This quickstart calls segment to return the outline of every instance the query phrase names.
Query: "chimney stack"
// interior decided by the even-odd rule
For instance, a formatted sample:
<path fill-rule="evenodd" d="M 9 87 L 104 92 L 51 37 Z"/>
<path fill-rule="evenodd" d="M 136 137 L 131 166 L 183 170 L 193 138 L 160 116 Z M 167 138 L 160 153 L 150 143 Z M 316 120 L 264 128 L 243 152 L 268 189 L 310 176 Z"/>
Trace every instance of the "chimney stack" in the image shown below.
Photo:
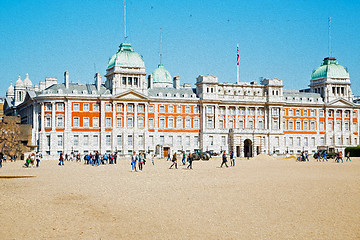
<path fill-rule="evenodd" d="M 64 80 L 65 88 L 69 88 L 69 73 L 70 72 L 66 71 L 64 73 Z"/>
<path fill-rule="evenodd" d="M 95 77 L 95 82 L 96 88 L 99 92 L 102 83 L 101 78 L 101 77 L 100 73 L 96 73 L 94 79 Z"/>
<path fill-rule="evenodd" d="M 179 76 L 175 76 L 173 79 L 173 86 L 175 89 L 179 89 L 180 87 L 180 77 Z"/>

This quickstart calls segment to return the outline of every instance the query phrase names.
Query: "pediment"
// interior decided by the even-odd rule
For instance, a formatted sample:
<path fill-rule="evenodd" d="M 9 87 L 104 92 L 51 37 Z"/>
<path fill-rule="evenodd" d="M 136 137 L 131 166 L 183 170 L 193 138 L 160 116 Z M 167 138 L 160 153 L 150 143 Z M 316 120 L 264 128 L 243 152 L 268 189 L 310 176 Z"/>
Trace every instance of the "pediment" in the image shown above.
<path fill-rule="evenodd" d="M 143 94 L 133 90 L 129 90 L 129 91 L 124 92 L 114 97 L 115 99 L 124 100 L 147 100 L 148 98 L 147 96 Z"/>
<path fill-rule="evenodd" d="M 328 103 L 327 106 L 336 107 L 354 107 L 354 104 L 342 98 L 341 98 L 334 100 Z"/>

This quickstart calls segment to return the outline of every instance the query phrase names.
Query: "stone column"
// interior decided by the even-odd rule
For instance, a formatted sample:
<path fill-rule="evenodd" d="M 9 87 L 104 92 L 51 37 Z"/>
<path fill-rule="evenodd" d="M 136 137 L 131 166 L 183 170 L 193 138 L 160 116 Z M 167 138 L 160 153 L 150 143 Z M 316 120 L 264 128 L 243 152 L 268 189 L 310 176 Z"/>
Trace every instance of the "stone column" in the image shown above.
<path fill-rule="evenodd" d="M 217 104 L 215 105 L 214 106 L 214 129 L 219 129 L 219 125 L 218 120 L 219 117 L 218 116 L 219 105 Z"/>
<path fill-rule="evenodd" d="M 45 126 L 44 113 L 44 102 L 41 102 L 40 105 L 41 112 L 40 123 L 41 128 L 40 133 L 39 146 L 39 150 L 43 155 L 45 152 L 45 142 L 46 138 L 45 135 L 45 131 L 44 124 Z"/>
<path fill-rule="evenodd" d="M 63 139 L 64 143 L 64 153 L 70 153 L 73 149 L 73 140 L 71 134 L 71 120 L 72 118 L 70 108 L 71 110 L 71 105 L 68 99 L 63 103 L 64 105 L 64 135 Z"/>
<path fill-rule="evenodd" d="M 138 113 L 137 115 L 138 111 L 138 103 L 134 103 L 134 130 L 136 131 L 138 127 Z"/>
<path fill-rule="evenodd" d="M 325 121 L 324 125 L 325 123 L 324 130 L 325 134 L 324 135 L 324 145 L 327 145 L 328 141 L 327 140 L 327 132 L 331 130 L 329 129 L 328 124 L 328 109 L 325 108 L 324 111 Z"/>
<path fill-rule="evenodd" d="M 201 122 L 200 120 L 201 126 L 202 132 L 204 132 L 205 131 L 207 127 L 206 122 L 206 110 L 207 106 L 206 104 L 202 104 L 200 109 L 201 113 Z"/>
<path fill-rule="evenodd" d="M 56 150 L 58 146 L 57 145 L 57 139 L 55 127 L 56 127 L 56 121 L 55 106 L 55 102 L 51 102 L 51 108 L 52 112 L 51 117 L 51 124 L 50 141 L 51 141 L 50 146 L 50 154 L 52 155 L 56 155 Z"/>
<path fill-rule="evenodd" d="M 353 145 L 353 131 L 354 133 L 353 124 L 353 109 L 350 109 L 350 110 L 349 114 L 350 112 L 349 120 L 350 118 L 349 125 L 350 134 L 349 139 L 349 145 Z"/>
<path fill-rule="evenodd" d="M 104 101 L 100 101 L 100 137 L 100 147 L 99 145 L 100 152 L 102 155 L 105 151 L 106 153 L 106 140 L 105 123 L 105 111 L 106 111 L 105 107 L 105 103 Z"/>
<path fill-rule="evenodd" d="M 148 132 L 148 103 L 145 103 L 144 110 L 144 134 L 143 138 L 144 142 L 144 150 L 147 152 L 148 149 L 153 147 L 153 146 L 149 145 L 147 140 L 149 135 Z"/>
<path fill-rule="evenodd" d="M 235 113 L 234 128 L 237 129 L 238 129 L 239 125 L 238 127 L 238 119 L 239 113 L 240 109 L 239 111 L 239 106 L 235 106 Z"/>
<path fill-rule="evenodd" d="M 112 116 L 113 120 L 112 129 L 112 136 L 111 151 L 112 153 L 115 152 L 117 144 L 116 138 L 118 130 L 116 123 L 117 123 L 116 107 L 116 103 L 114 102 L 112 102 L 112 109 L 113 107 Z"/>
<path fill-rule="evenodd" d="M 55 108 L 55 102 L 51 102 L 52 109 L 52 113 L 51 117 L 52 115 L 51 122 L 52 126 L 51 127 L 51 131 L 55 131 L 55 125 L 56 127 L 55 123 L 56 125 L 56 121 L 55 117 L 56 119 Z"/>
<path fill-rule="evenodd" d="M 228 121 L 229 123 L 228 116 L 228 111 L 229 107 L 227 104 L 225 107 L 225 111 L 224 126 L 225 124 L 224 129 L 229 129 L 229 126 Z"/>
<path fill-rule="evenodd" d="M 254 129 L 257 129 L 258 125 L 258 107 L 255 107 L 254 122 Z"/>
<path fill-rule="evenodd" d="M 244 129 L 248 128 L 248 113 L 249 109 L 246 105 L 245 109 L 244 118 Z"/>

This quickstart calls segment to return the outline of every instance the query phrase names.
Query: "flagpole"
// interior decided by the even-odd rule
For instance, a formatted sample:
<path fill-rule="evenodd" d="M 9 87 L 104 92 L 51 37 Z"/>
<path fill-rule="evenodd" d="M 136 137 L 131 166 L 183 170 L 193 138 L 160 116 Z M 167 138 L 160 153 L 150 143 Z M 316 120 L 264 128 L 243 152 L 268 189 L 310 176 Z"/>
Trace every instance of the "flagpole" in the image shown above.
<path fill-rule="evenodd" d="M 237 43 L 237 84 L 239 84 L 239 46 Z"/>

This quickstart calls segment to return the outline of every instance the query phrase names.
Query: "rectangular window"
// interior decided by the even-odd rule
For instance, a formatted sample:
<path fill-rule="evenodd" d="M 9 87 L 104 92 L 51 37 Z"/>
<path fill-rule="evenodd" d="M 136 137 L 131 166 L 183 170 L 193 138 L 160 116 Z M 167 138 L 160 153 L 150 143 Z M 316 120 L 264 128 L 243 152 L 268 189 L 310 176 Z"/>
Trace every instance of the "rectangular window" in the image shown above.
<path fill-rule="evenodd" d="M 304 146 L 308 146 L 308 137 L 305 137 L 304 140 Z"/>
<path fill-rule="evenodd" d="M 300 127 L 301 123 L 300 122 L 296 122 L 296 130 L 301 130 L 301 125 Z"/>
<path fill-rule="evenodd" d="M 106 104 L 105 109 L 106 112 L 111 112 L 111 104 Z"/>
<path fill-rule="evenodd" d="M 194 128 L 197 129 L 199 128 L 199 119 L 194 119 Z"/>
<path fill-rule="evenodd" d="M 305 130 L 309 130 L 308 125 L 308 121 L 304 121 L 303 126 L 304 131 Z"/>
<path fill-rule="evenodd" d="M 224 121 L 225 120 L 221 119 L 219 121 L 219 128 L 222 129 L 224 128 Z"/>
<path fill-rule="evenodd" d="M 117 145 L 120 146 L 122 145 L 122 136 L 121 135 L 117 135 Z"/>
<path fill-rule="evenodd" d="M 45 107 L 45 111 L 51 111 L 52 109 L 52 105 L 50 104 L 46 104 Z"/>
<path fill-rule="evenodd" d="M 212 114 L 213 112 L 213 107 L 209 106 L 207 108 L 207 114 Z"/>
<path fill-rule="evenodd" d="M 117 127 L 120 127 L 118 128 L 122 127 L 122 119 L 123 118 L 119 117 L 117 119 Z"/>
<path fill-rule="evenodd" d="M 84 146 L 88 146 L 89 144 L 89 136 L 88 135 L 84 135 L 83 142 Z"/>
<path fill-rule="evenodd" d="M 93 104 L 93 111 L 94 111 L 98 112 L 99 110 L 99 104 Z"/>
<path fill-rule="evenodd" d="M 229 120 L 228 128 L 231 128 L 229 129 L 234 128 L 234 120 L 232 119 Z"/>
<path fill-rule="evenodd" d="M 174 107 L 172 106 L 168 106 L 168 111 L 169 113 L 173 113 L 174 111 Z"/>
<path fill-rule="evenodd" d="M 83 120 L 83 127 L 89 127 L 89 118 L 88 117 L 84 117 Z"/>
<path fill-rule="evenodd" d="M 279 142 L 279 137 L 275 137 L 275 146 L 279 146 L 280 144 L 279 145 L 280 140 Z"/>
<path fill-rule="evenodd" d="M 291 120 L 289 123 L 289 130 L 293 130 L 294 128 L 294 124 Z"/>
<path fill-rule="evenodd" d="M 109 146 L 111 145 L 111 136 L 110 135 L 106 135 L 106 145 Z"/>
<path fill-rule="evenodd" d="M 74 117 L 73 120 L 73 126 L 75 127 L 79 127 L 79 117 Z"/>
<path fill-rule="evenodd" d="M 299 137 L 297 137 L 297 143 L 296 141 L 297 146 L 301 146 L 301 138 Z"/>
<path fill-rule="evenodd" d="M 320 117 L 324 117 L 324 111 L 322 110 L 320 110 Z"/>
<path fill-rule="evenodd" d="M 126 85 L 126 77 L 122 77 L 122 85 Z"/>
<path fill-rule="evenodd" d="M 168 120 L 168 128 L 174 128 L 174 119 L 170 118 Z"/>
<path fill-rule="evenodd" d="M 64 109 L 64 104 L 62 103 L 58 103 L 57 106 L 57 111 L 63 111 Z"/>
<path fill-rule="evenodd" d="M 94 146 L 98 146 L 99 144 L 99 139 L 98 135 L 94 135 L 93 138 L 93 144 Z"/>
<path fill-rule="evenodd" d="M 177 118 L 176 121 L 176 127 L 179 128 L 183 128 L 183 123 L 182 118 Z"/>
<path fill-rule="evenodd" d="M 225 136 L 221 136 L 221 141 L 223 146 L 226 145 L 226 137 Z"/>
<path fill-rule="evenodd" d="M 316 146 L 315 143 L 315 137 L 312 137 L 311 140 L 311 146 Z"/>
<path fill-rule="evenodd" d="M 194 142 L 195 146 L 198 146 L 199 142 L 199 137 L 198 136 L 194 136 Z"/>
<path fill-rule="evenodd" d="M 242 129 L 244 128 L 244 121 L 243 120 L 239 120 L 239 128 Z"/>
<path fill-rule="evenodd" d="M 122 112 L 123 110 L 123 106 L 124 105 L 120 104 L 115 105 L 117 106 L 117 110 L 115 111 L 119 112 Z"/>
<path fill-rule="evenodd" d="M 144 119 L 145 118 L 141 117 L 139 118 L 138 119 L 138 127 L 140 128 L 144 128 Z"/>
<path fill-rule="evenodd" d="M 345 122 L 345 130 L 348 131 L 349 131 L 349 123 L 347 122 Z"/>
<path fill-rule="evenodd" d="M 50 140 L 50 136 L 46 136 L 47 147 L 48 146 L 50 146 L 51 141 Z"/>
<path fill-rule="evenodd" d="M 300 116 L 300 110 L 296 110 L 296 116 Z"/>
<path fill-rule="evenodd" d="M 308 115 L 308 110 L 303 110 L 303 116 L 307 117 Z"/>
<path fill-rule="evenodd" d="M 353 118 L 357 118 L 357 112 L 355 111 L 353 111 Z"/>
<path fill-rule="evenodd" d="M 143 113 L 144 111 L 144 105 L 138 105 L 138 112 Z"/>
<path fill-rule="evenodd" d="M 261 119 L 258 123 L 258 127 L 259 129 L 263 129 L 264 128 L 263 123 L 263 122 Z"/>
<path fill-rule="evenodd" d="M 152 113 L 154 112 L 154 107 L 155 106 L 151 105 L 149 107 L 149 112 Z"/>
<path fill-rule="evenodd" d="M 213 119 L 212 118 L 208 118 L 207 121 L 207 128 L 213 128 Z"/>
<path fill-rule="evenodd" d="M 278 115 L 278 109 L 274 108 L 276 109 L 273 109 L 272 113 L 273 112 L 272 114 L 274 115 Z"/>
<path fill-rule="evenodd" d="M 177 145 L 180 146 L 182 145 L 182 137 L 181 136 L 177 136 Z"/>
<path fill-rule="evenodd" d="M 345 117 L 348 118 L 349 116 L 349 111 L 345 111 Z"/>
<path fill-rule="evenodd" d="M 89 104 L 88 103 L 84 103 L 83 106 L 83 111 L 89 111 Z"/>
<path fill-rule="evenodd" d="M 58 135 L 58 146 L 62 146 L 63 144 L 63 136 L 62 135 Z"/>
<path fill-rule="evenodd" d="M 353 125 L 353 130 L 351 131 L 355 131 L 353 132 L 357 131 L 357 123 L 354 122 Z"/>
<path fill-rule="evenodd" d="M 73 111 L 79 111 L 79 103 L 74 103 L 73 106 Z"/>
<path fill-rule="evenodd" d="M 165 119 L 161 118 L 160 120 L 159 118 L 159 128 L 164 129 L 165 127 Z"/>
<path fill-rule="evenodd" d="M 173 136 L 169 136 L 169 143 L 172 147 L 173 143 Z"/>
<path fill-rule="evenodd" d="M 138 145 L 140 148 L 140 150 L 143 146 L 143 135 L 139 135 L 138 138 Z"/>
<path fill-rule="evenodd" d="M 133 126 L 133 118 L 132 117 L 128 117 L 127 122 L 128 128 L 132 128 Z"/>
<path fill-rule="evenodd" d="M 182 107 L 181 106 L 177 106 L 177 113 L 182 113 Z"/>
<path fill-rule="evenodd" d="M 185 144 L 186 146 L 190 146 L 190 136 L 186 136 L 185 140 Z"/>
<path fill-rule="evenodd" d="M 191 120 L 190 119 L 186 119 L 185 122 L 185 128 L 187 129 L 191 128 Z"/>
<path fill-rule="evenodd" d="M 213 136 L 209 136 L 209 142 L 212 147 L 214 145 Z"/>
<path fill-rule="evenodd" d="M 278 121 L 277 120 L 273 120 L 272 129 L 276 130 L 277 128 L 278 130 Z"/>
<path fill-rule="evenodd" d="M 336 117 L 340 117 L 341 113 L 340 115 L 340 111 L 336 111 Z"/>
<path fill-rule="evenodd" d="M 154 127 L 154 119 L 153 118 L 149 118 L 149 129 L 153 129 Z"/>
<path fill-rule="evenodd" d="M 312 121 L 310 124 L 310 126 L 311 130 L 315 130 L 315 122 Z"/>
<path fill-rule="evenodd" d="M 150 146 L 153 146 L 154 144 L 154 138 L 151 134 L 149 137 L 149 142 Z"/>
<path fill-rule="evenodd" d="M 324 137 L 321 137 L 320 140 L 320 145 L 323 146 L 325 145 Z"/>
<path fill-rule="evenodd" d="M 74 145 L 77 146 L 79 145 L 79 135 L 74 135 Z"/>
<path fill-rule="evenodd" d="M 106 127 L 108 128 L 112 126 L 111 121 L 111 117 L 107 117 L 106 120 Z"/>
<path fill-rule="evenodd" d="M 98 117 L 94 117 L 93 120 L 93 127 L 99 127 L 99 118 Z"/>
<path fill-rule="evenodd" d="M 194 113 L 199 113 L 199 108 L 200 107 L 196 106 L 194 108 Z"/>
<path fill-rule="evenodd" d="M 159 112 L 161 113 L 165 113 L 165 106 L 159 106 Z"/>
<path fill-rule="evenodd" d="M 292 146 L 293 146 L 293 137 L 290 137 L 289 140 L 289 145 Z"/>
<path fill-rule="evenodd" d="M 128 107 L 127 108 L 128 112 L 133 112 L 133 106 L 134 105 L 130 104 L 126 106 Z"/>
<path fill-rule="evenodd" d="M 310 112 L 310 116 L 315 116 L 315 110 L 311 110 Z"/>
<path fill-rule="evenodd" d="M 132 77 L 128 77 L 128 85 L 132 85 Z"/>
<path fill-rule="evenodd" d="M 291 108 L 289 111 L 289 116 L 293 116 L 293 110 Z"/>
<path fill-rule="evenodd" d="M 190 113 L 190 108 L 191 107 L 187 106 L 185 108 L 185 113 Z"/>
<path fill-rule="evenodd" d="M 137 86 L 138 84 L 138 78 L 136 77 L 134 77 L 134 85 Z"/>
<path fill-rule="evenodd" d="M 57 127 L 63 127 L 64 123 L 63 121 L 63 117 L 58 117 L 57 120 Z"/>

